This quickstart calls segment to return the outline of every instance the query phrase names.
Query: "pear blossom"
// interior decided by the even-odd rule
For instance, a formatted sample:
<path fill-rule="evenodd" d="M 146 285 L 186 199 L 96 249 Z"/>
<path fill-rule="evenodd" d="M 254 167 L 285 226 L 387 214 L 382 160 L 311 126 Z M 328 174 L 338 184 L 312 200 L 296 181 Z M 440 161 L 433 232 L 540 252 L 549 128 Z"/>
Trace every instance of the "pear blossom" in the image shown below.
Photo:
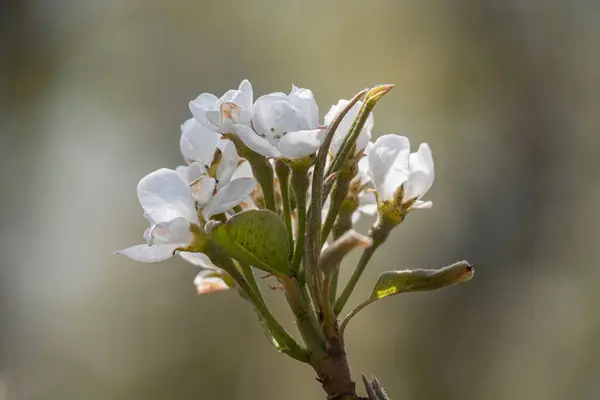
<path fill-rule="evenodd" d="M 202 93 L 197 98 L 190 102 L 189 107 L 194 117 L 199 124 L 210 130 L 221 133 L 232 133 L 234 123 L 243 124 L 248 124 L 250 121 L 250 116 L 253 100 L 253 91 L 251 83 L 247 80 L 243 80 L 240 84 L 238 90 L 228 90 L 220 99 L 210 93 Z"/>
<path fill-rule="evenodd" d="M 420 200 L 432 186 L 434 179 L 434 165 L 430 147 L 425 143 L 421 144 L 417 152 L 410 154 L 410 140 L 403 136 L 388 134 L 378 138 L 368 156 L 370 176 L 376 190 L 380 207 L 387 204 L 396 209 L 400 208 L 405 212 L 412 209 L 430 208 L 433 204 L 429 201 Z"/>
<path fill-rule="evenodd" d="M 230 289 L 224 278 L 226 274 L 223 270 L 217 269 L 204 269 L 198 273 L 194 280 L 194 284 L 197 288 L 197 292 L 199 295 L 217 292 Z"/>
<path fill-rule="evenodd" d="M 296 159 L 308 156 L 316 152 L 323 141 L 325 131 L 319 124 L 318 106 L 311 91 L 293 86 L 289 95 L 282 93 L 273 93 L 259 97 L 252 107 L 251 121 L 250 125 L 238 123 L 234 125 L 236 134 L 248 148 L 267 157 Z"/>
<path fill-rule="evenodd" d="M 362 101 L 358 101 L 348 112 L 341 121 L 332 139 L 330 150 L 331 154 L 334 156 L 339 152 L 346 137 L 349 133 L 350 129 L 362 106 Z M 356 154 L 358 154 L 366 148 L 371 138 L 371 133 L 374 123 L 373 113 L 370 113 L 356 141 Z M 342 110 L 349 104 L 349 100 L 340 99 L 337 104 L 333 105 L 324 118 L 325 125 L 329 126 Z"/>
<path fill-rule="evenodd" d="M 137 188 L 137 194 L 145 216 L 151 226 L 144 233 L 146 244 L 136 245 L 116 252 L 131 259 L 142 262 L 159 262 L 173 257 L 176 250 L 186 248 L 192 248 L 203 232 L 190 187 L 176 171 L 164 168 L 153 172 L 141 179 Z M 188 252 L 181 252 L 182 256 Z M 193 256 L 187 260 L 194 260 Z"/>
<path fill-rule="evenodd" d="M 226 211 L 239 204 L 246 199 L 256 186 L 256 182 L 252 174 L 251 168 L 248 162 L 238 156 L 234 144 L 230 141 L 221 139 L 221 135 L 204 127 L 193 118 L 183 123 L 180 143 L 181 153 L 190 165 L 177 167 L 177 171 L 190 186 L 198 208 L 202 210 L 202 216 L 206 221 L 212 216 Z"/>

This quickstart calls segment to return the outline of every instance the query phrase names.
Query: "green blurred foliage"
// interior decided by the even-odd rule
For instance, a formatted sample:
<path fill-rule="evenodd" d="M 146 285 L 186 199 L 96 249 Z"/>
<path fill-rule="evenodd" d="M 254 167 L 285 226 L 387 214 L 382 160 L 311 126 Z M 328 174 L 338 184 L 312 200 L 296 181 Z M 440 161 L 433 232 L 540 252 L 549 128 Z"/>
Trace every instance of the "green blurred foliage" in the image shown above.
<path fill-rule="evenodd" d="M 154 169 L 179 165 L 179 126 L 190 114 L 186 103 L 202 92 L 221 93 L 249 77 L 257 94 L 289 90 L 292 84 L 313 89 L 324 115 L 331 104 L 370 84 L 395 83 L 397 87 L 377 105 L 375 132 L 407 134 L 414 143 L 428 142 L 433 150 L 438 178 L 427 197 L 435 203 L 432 210 L 412 213 L 375 256 L 349 305 L 367 297 L 378 275 L 386 269 L 436 268 L 464 258 L 478 269 L 473 282 L 436 292 L 399 296 L 368 308 L 349 326 L 347 342 L 350 361 L 356 380 L 361 372 L 376 374 L 394 399 L 597 399 L 600 395 L 600 295 L 596 287 L 600 277 L 600 181 L 598 159 L 600 115 L 599 3 L 591 1 L 329 1 L 143 1 L 7 0 L 0 3 L 0 172 L 2 179 L 0 242 L 1 398 L 23 400 L 86 399 L 323 399 L 311 369 L 275 352 L 262 334 L 250 307 L 232 292 L 197 297 L 192 283 L 196 269 L 179 260 L 146 266 L 113 255 L 112 251 L 140 242 L 145 223 L 134 190 L 139 179 Z M 289 328 L 293 324 L 279 291 L 271 291 L 267 298 Z M 344 266 L 341 279 L 346 279 L 356 258 L 354 254 Z M 370 221 L 360 224 L 365 233 Z"/>

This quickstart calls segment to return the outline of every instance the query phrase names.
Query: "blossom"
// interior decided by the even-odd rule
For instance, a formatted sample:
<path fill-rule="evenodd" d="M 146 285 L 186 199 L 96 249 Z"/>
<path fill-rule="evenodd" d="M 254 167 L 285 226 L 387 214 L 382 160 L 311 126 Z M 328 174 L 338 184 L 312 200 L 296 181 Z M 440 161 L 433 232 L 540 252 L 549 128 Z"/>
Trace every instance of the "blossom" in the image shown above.
<path fill-rule="evenodd" d="M 180 143 L 181 153 L 190 165 L 178 167 L 177 170 L 186 182 L 191 186 L 192 194 L 202 212 L 203 219 L 207 220 L 212 216 L 229 210 L 243 201 L 253 191 L 256 186 L 249 163 L 238 156 L 234 144 L 230 141 L 221 139 L 221 135 L 204 127 L 193 118 L 183 123 Z"/>
<path fill-rule="evenodd" d="M 192 249 L 197 241 L 201 240 L 203 230 L 194 204 L 194 200 L 190 187 L 176 171 L 164 168 L 153 172 L 141 179 L 137 188 L 137 194 L 145 216 L 152 226 L 143 233 L 147 244 L 136 245 L 116 252 L 139 262 L 159 262 L 173 257 L 176 250 L 186 248 Z M 180 252 L 181 256 L 187 252 Z"/>
<path fill-rule="evenodd" d="M 194 280 L 194 284 L 196 287 L 199 295 L 217 292 L 220 291 L 227 290 L 230 288 L 224 279 L 226 275 L 224 271 L 217 268 L 215 269 L 204 269 L 198 273 Z"/>
<path fill-rule="evenodd" d="M 362 101 L 358 101 L 348 112 L 344 117 L 338 126 L 332 140 L 330 150 L 331 153 L 334 157 L 340 150 L 345 139 L 349 132 L 354 121 L 357 116 L 362 105 Z M 356 154 L 357 154 L 364 150 L 370 141 L 371 137 L 371 133 L 374 123 L 373 113 L 370 113 L 365 123 L 360 132 L 356 142 Z M 333 105 L 327 114 L 326 114 L 324 119 L 325 125 L 329 126 L 338 115 L 349 103 L 349 101 L 344 99 L 340 99 L 337 104 Z"/>
<path fill-rule="evenodd" d="M 420 200 L 432 186 L 434 179 L 434 165 L 430 147 L 425 143 L 421 144 L 417 152 L 410 154 L 410 140 L 403 136 L 388 134 L 378 138 L 368 156 L 370 176 L 376 190 L 380 206 L 389 205 L 397 209 L 401 209 L 405 212 L 412 209 L 430 208 L 433 204 L 429 201 Z"/>
<path fill-rule="evenodd" d="M 210 93 L 202 93 L 197 98 L 190 102 L 189 107 L 194 117 L 201 125 L 210 130 L 221 133 L 232 133 L 234 123 L 245 124 L 249 123 L 253 99 L 253 91 L 251 83 L 247 80 L 243 80 L 240 84 L 238 90 L 228 90 L 220 99 Z"/>
<path fill-rule="evenodd" d="M 324 138 L 325 131 L 319 127 L 318 107 L 311 90 L 293 87 L 289 95 L 282 93 L 273 93 L 259 97 L 252 107 L 251 124 L 242 124 L 238 123 L 234 125 L 236 134 L 248 148 L 264 156 L 279 158 L 302 158 L 314 153 L 318 150 Z"/>

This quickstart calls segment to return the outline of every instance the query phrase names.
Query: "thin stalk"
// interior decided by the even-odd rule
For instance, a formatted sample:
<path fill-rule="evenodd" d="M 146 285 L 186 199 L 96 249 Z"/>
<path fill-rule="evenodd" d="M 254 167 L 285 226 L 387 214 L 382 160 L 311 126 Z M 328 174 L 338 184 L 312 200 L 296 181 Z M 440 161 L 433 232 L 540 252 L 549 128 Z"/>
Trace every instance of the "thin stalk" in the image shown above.
<path fill-rule="evenodd" d="M 294 244 L 292 222 L 291 208 L 289 187 L 289 183 L 290 171 L 289 166 L 279 160 L 276 163 L 275 169 L 279 182 L 280 189 L 282 198 L 283 208 L 283 216 L 285 224 L 288 234 L 289 243 Z"/>
<path fill-rule="evenodd" d="M 336 182 L 331 198 L 329 210 L 321 232 L 321 246 L 325 243 L 334 225 L 339 212 L 346 197 L 347 196 L 351 178 L 341 173 Z"/>
<path fill-rule="evenodd" d="M 316 317 L 309 305 L 308 300 L 303 294 L 297 281 L 294 278 L 284 277 L 280 279 L 286 292 L 286 298 L 296 318 L 296 323 L 301 334 L 312 356 L 317 355 L 322 355 L 325 350 L 325 340 L 320 331 Z"/>
<path fill-rule="evenodd" d="M 349 313 L 345 318 L 341 324 L 339 330 L 340 335 L 343 339 L 345 329 L 350 320 L 359 312 L 367 306 L 377 300 L 378 299 L 372 299 L 370 298 L 360 304 Z"/>
<path fill-rule="evenodd" d="M 309 352 L 298 344 L 294 338 L 289 334 L 277 320 L 270 311 L 262 298 L 252 287 L 231 261 L 220 257 L 220 259 L 212 259 L 215 263 L 232 277 L 238 286 L 242 289 L 266 323 L 271 333 L 278 343 L 281 343 L 281 351 L 289 355 L 293 358 L 303 362 L 309 362 Z"/>
<path fill-rule="evenodd" d="M 291 180 L 296 199 L 297 207 L 297 230 L 295 247 L 291 267 L 292 273 L 297 273 L 299 269 L 304 251 L 306 236 L 306 195 L 310 183 L 307 169 L 302 167 L 292 168 L 292 173 Z"/>
<path fill-rule="evenodd" d="M 378 247 L 386 240 L 395 224 L 380 218 L 370 230 L 369 234 L 373 241 L 372 245 L 365 249 L 351 277 L 339 298 L 337 300 L 335 304 L 334 311 L 336 315 L 339 315 L 356 286 L 368 263 Z"/>
<path fill-rule="evenodd" d="M 243 263 L 239 263 L 240 269 L 244 277 L 250 286 L 256 293 L 262 302 L 264 303 L 264 299 L 261 292 L 260 288 L 257 283 L 255 276 L 252 269 L 249 265 Z"/>
<path fill-rule="evenodd" d="M 321 247 L 321 208 L 328 194 L 324 194 L 323 189 L 324 177 L 324 173 L 330 146 L 334 135 L 339 125 L 345 116 L 349 111 L 369 89 L 364 89 L 355 95 L 336 117 L 328 127 L 324 140 L 318 152 L 313 172 L 313 176 L 311 192 L 311 204 L 308 213 L 307 229 L 309 238 L 306 248 L 307 260 L 308 269 L 316 269 Z"/>
<path fill-rule="evenodd" d="M 276 213 L 276 205 L 274 187 L 274 178 L 272 166 L 266 157 L 254 152 L 249 151 L 244 155 L 250 164 L 254 175 L 260 185 L 263 195 L 266 208 Z"/>
<path fill-rule="evenodd" d="M 352 228 L 352 213 L 345 212 L 341 212 L 338 217 L 334 226 L 333 231 L 333 235 L 334 241 L 336 240 Z M 340 263 L 338 263 L 331 276 L 328 292 L 329 292 L 329 300 L 332 305 L 334 305 L 337 294 L 337 288 L 338 284 Z"/>

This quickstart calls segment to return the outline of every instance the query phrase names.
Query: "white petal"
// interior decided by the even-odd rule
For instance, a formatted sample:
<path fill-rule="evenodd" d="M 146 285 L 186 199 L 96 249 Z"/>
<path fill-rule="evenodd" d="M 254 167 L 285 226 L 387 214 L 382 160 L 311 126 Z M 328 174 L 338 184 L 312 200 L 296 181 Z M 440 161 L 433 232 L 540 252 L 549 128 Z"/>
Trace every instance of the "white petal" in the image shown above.
<path fill-rule="evenodd" d="M 181 252 L 177 254 L 186 261 L 193 265 L 208 269 L 212 269 L 216 270 L 219 269 L 215 266 L 207 255 L 203 253 L 187 252 Z"/>
<path fill-rule="evenodd" d="M 308 123 L 308 129 L 314 129 L 318 127 L 319 112 L 317 103 L 311 90 L 300 88 L 293 86 L 291 93 L 288 97 L 290 102 L 297 108 L 298 108 Z"/>
<path fill-rule="evenodd" d="M 170 244 L 177 245 L 186 245 L 192 242 L 193 236 L 190 230 L 190 223 L 188 219 L 184 218 L 178 218 L 171 221 L 161 222 L 154 225 L 145 233 L 145 237 L 149 246 Z"/>
<path fill-rule="evenodd" d="M 204 270 L 199 273 L 194 280 L 199 295 L 217 292 L 230 289 L 229 287 L 221 277 L 222 273 L 220 271 L 210 270 Z"/>
<path fill-rule="evenodd" d="M 283 157 L 294 158 L 301 158 L 315 153 L 321 145 L 324 139 L 325 130 L 316 129 L 316 130 L 297 131 L 286 134 L 278 143 L 278 148 Z"/>
<path fill-rule="evenodd" d="M 187 165 L 185 166 L 179 166 L 175 168 L 176 172 L 181 176 L 184 181 L 188 181 L 188 167 Z"/>
<path fill-rule="evenodd" d="M 364 213 L 370 215 L 375 215 L 377 212 L 377 203 L 376 198 L 373 192 L 368 191 L 363 193 L 359 198 L 359 210 Z"/>
<path fill-rule="evenodd" d="M 265 139 L 261 137 L 253 130 L 249 126 L 245 125 L 239 125 L 235 124 L 234 128 L 238 137 L 242 140 L 245 145 L 253 151 L 267 157 L 279 157 L 280 153 L 277 148 L 272 145 Z"/>
<path fill-rule="evenodd" d="M 417 200 L 413 205 L 411 208 L 411 210 L 427 209 L 432 208 L 432 202 L 430 201 L 425 201 Z"/>
<path fill-rule="evenodd" d="M 250 178 L 254 179 L 254 175 L 253 174 L 252 169 L 248 161 L 244 160 L 238 165 L 238 166 L 231 178 L 231 180 L 235 180 L 241 178 Z"/>
<path fill-rule="evenodd" d="M 192 114 L 197 121 L 203 126 L 209 129 L 213 129 L 218 128 L 207 120 L 206 115 L 207 111 L 215 108 L 215 105 L 218 99 L 215 95 L 208 93 L 203 93 L 194 100 L 189 103 L 189 107 Z"/>
<path fill-rule="evenodd" d="M 205 166 L 210 166 L 214 158 L 214 155 L 221 137 L 219 133 L 210 130 L 202 126 L 192 117 L 184 123 L 181 128 L 182 132 L 180 140 L 180 147 L 183 157 L 189 162 L 195 161 L 200 163 Z"/>
<path fill-rule="evenodd" d="M 203 176 L 206 176 L 206 171 L 207 173 L 205 166 L 201 164 L 198 162 L 192 162 L 188 167 L 186 171 L 187 175 L 185 180 L 189 183 L 191 183 Z"/>
<path fill-rule="evenodd" d="M 231 182 L 216 193 L 202 211 L 203 217 L 207 220 L 212 216 L 229 210 L 235 206 L 240 204 L 243 200 L 249 196 L 256 186 L 256 181 L 251 178 L 241 178 Z"/>
<path fill-rule="evenodd" d="M 217 168 L 217 172 L 216 174 L 218 182 L 217 188 L 219 189 L 224 186 L 230 181 L 233 174 L 237 168 L 240 158 L 237 153 L 234 142 L 227 140 L 221 142 L 221 146 L 222 156 L 219 164 Z"/>
<path fill-rule="evenodd" d="M 172 258 L 177 245 L 165 245 L 149 246 L 146 244 L 141 244 L 124 249 L 116 252 L 116 254 L 123 255 L 135 261 L 151 263 L 163 261 Z"/>
<path fill-rule="evenodd" d="M 194 203 L 191 191 L 188 185 L 176 171 L 168 169 L 161 169 L 151 173 L 140 180 L 137 188 L 137 192 L 140 203 L 148 218 L 155 223 L 169 221 L 181 217 L 186 218 L 192 222 L 198 222 L 198 218 L 194 207 Z"/>
<path fill-rule="evenodd" d="M 410 176 L 406 185 L 404 195 L 404 201 L 416 198 L 421 198 L 432 186 L 434 179 L 434 165 L 430 147 L 425 143 L 420 145 L 418 152 L 410 154 Z"/>
<path fill-rule="evenodd" d="M 249 80 L 244 79 L 240 84 L 238 89 L 240 93 L 236 100 L 236 104 L 240 106 L 251 107 L 253 102 L 253 89 L 251 84 Z"/>
<path fill-rule="evenodd" d="M 408 170 L 410 150 L 410 141 L 405 137 L 392 134 L 388 134 L 378 138 L 374 144 L 369 154 L 369 170 L 373 184 L 379 195 L 381 200 L 389 200 L 394 191 L 406 180 L 406 176 L 403 181 L 401 176 L 403 167 L 406 171 L 405 176 Z M 393 167 L 391 179 L 387 179 Z"/>
<path fill-rule="evenodd" d="M 284 99 L 279 95 L 270 94 L 259 97 L 254 105 L 252 120 L 255 131 L 273 144 L 282 137 L 285 133 L 316 128 L 309 125 L 308 121 L 300 110 L 287 99 Z"/>
<path fill-rule="evenodd" d="M 200 177 L 190 184 L 190 186 L 194 198 L 198 203 L 199 208 L 205 207 L 212 197 L 215 189 L 216 184 L 216 180 L 213 178 L 205 175 Z"/>

